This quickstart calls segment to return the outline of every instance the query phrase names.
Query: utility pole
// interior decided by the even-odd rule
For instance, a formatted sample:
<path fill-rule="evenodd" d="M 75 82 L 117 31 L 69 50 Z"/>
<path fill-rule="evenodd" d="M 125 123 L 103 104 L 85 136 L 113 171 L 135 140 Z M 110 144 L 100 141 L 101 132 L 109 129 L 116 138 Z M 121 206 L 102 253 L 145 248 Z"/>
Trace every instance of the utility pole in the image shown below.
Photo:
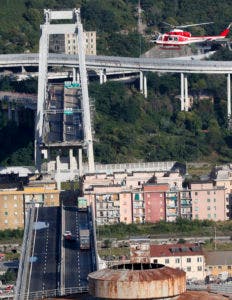
<path fill-rule="evenodd" d="M 214 250 L 216 251 L 217 250 L 216 239 L 216 226 L 214 226 Z"/>

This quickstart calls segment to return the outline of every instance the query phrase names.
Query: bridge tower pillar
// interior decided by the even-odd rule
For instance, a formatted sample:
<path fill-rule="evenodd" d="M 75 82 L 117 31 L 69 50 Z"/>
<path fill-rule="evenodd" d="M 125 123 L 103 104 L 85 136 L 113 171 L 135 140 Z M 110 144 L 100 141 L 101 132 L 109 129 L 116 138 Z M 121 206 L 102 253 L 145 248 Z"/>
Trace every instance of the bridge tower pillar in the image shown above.
<path fill-rule="evenodd" d="M 45 22 L 41 27 L 41 35 L 39 45 L 39 69 L 38 92 L 37 110 L 35 132 L 35 157 L 36 169 L 41 173 L 42 157 L 41 153 L 44 148 L 53 146 L 61 150 L 64 147 L 73 149 L 76 145 L 77 147 L 81 146 L 87 150 L 89 172 L 94 172 L 95 168 L 94 161 L 93 142 L 92 133 L 89 97 L 88 90 L 88 82 L 85 58 L 85 39 L 82 26 L 79 9 L 64 11 L 55 11 L 47 9 L 49 10 L 44 10 Z M 82 120 L 84 137 L 79 140 L 72 141 L 68 144 L 64 134 L 62 139 L 59 137 L 51 138 L 49 126 L 49 120 L 47 116 L 50 108 L 47 103 L 49 103 L 51 96 L 47 80 L 48 69 L 47 65 L 49 48 L 49 36 L 52 34 L 73 34 L 78 40 L 79 73 L 79 78 L 77 74 L 77 68 L 74 64 L 73 71 L 73 81 L 79 81 L 82 96 L 81 100 Z M 67 20 L 65 19 L 74 21 L 66 24 L 55 24 L 52 20 Z M 55 114 L 61 113 L 65 114 L 65 111 L 61 112 L 56 108 Z M 57 160 L 57 172 L 59 172 L 59 160 Z M 106 75 L 105 73 L 102 80 L 106 81 Z M 62 135 L 61 129 L 59 134 Z"/>
<path fill-rule="evenodd" d="M 231 74 L 228 74 L 227 77 L 227 111 L 228 127 L 231 128 L 232 128 L 231 111 Z"/>

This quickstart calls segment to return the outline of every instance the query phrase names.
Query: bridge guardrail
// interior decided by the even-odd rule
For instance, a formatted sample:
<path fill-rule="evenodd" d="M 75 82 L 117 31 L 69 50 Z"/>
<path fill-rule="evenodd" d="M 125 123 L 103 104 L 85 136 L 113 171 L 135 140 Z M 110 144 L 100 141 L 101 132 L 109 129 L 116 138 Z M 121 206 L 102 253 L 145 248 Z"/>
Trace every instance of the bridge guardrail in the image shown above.
<path fill-rule="evenodd" d="M 63 295 L 61 290 L 62 289 L 56 289 L 39 291 L 30 293 L 20 294 L 15 294 L 15 298 L 13 299 L 20 299 L 24 300 L 29 299 L 27 300 L 41 299 L 51 297 L 58 297 L 64 295 L 78 294 L 81 293 L 87 293 L 89 289 L 85 286 L 81 286 L 83 287 L 75 287 L 67 288 L 63 289 L 64 294 Z"/>
<path fill-rule="evenodd" d="M 33 208 L 29 210 L 28 215 L 26 219 L 25 229 L 23 241 L 22 252 L 22 256 L 20 260 L 19 270 L 18 273 L 16 287 L 16 294 L 20 294 L 20 291 L 24 293 L 25 293 L 28 274 L 29 257 L 31 249 L 30 249 L 29 245 L 31 245 L 31 241 L 33 228 L 34 216 L 35 212 L 35 208 Z M 21 298 L 13 298 L 17 300 Z"/>

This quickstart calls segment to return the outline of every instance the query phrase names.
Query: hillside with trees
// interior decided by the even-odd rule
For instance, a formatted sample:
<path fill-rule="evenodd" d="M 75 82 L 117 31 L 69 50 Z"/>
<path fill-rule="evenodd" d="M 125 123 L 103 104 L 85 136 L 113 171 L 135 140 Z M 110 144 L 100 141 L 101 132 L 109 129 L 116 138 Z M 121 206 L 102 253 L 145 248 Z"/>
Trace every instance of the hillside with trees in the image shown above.
<path fill-rule="evenodd" d="M 90 94 L 95 102 L 95 146 L 96 161 L 107 163 L 112 162 L 123 162 L 168 160 L 225 162 L 231 161 L 232 155 L 231 131 L 227 130 L 226 107 L 226 75 L 189 75 L 189 93 L 194 96 L 194 104 L 190 112 L 180 112 L 180 101 L 177 97 L 180 93 L 180 78 L 177 74 L 167 75 L 148 74 L 148 98 L 144 99 L 138 90 L 139 85 L 138 80 L 129 85 L 112 82 L 108 82 L 100 86 L 98 82 L 90 82 Z M 85 30 L 97 30 L 97 53 L 103 55 L 138 56 L 152 46 L 149 42 L 149 36 L 157 31 L 164 32 L 168 30 L 162 22 L 167 22 L 173 24 L 184 24 L 214 21 L 214 23 L 206 26 L 190 28 L 193 34 L 218 34 L 231 22 L 232 8 L 229 0 L 216 1 L 202 0 L 189 1 L 185 0 L 141 0 L 142 14 L 143 23 L 146 24 L 145 35 L 140 35 L 137 31 L 137 0 L 72 0 L 68 1 L 54 0 L 2 0 L 0 4 L 0 53 L 12 53 L 37 52 L 40 32 L 39 25 L 43 23 L 43 8 L 60 9 L 72 8 L 81 6 L 82 19 Z M 33 150 L 33 116 L 28 117 L 28 124 L 24 123 L 18 127 L 13 123 L 7 124 L 5 115 L 1 111 L 0 120 L 0 138 L 7 141 L 0 151 L 0 163 L 5 165 L 24 164 L 32 164 Z M 35 83 L 29 82 L 13 83 L 2 77 L 0 84 L 0 90 L 25 91 L 29 93 L 36 91 Z M 226 48 L 222 48 L 210 59 L 221 60 L 232 60 L 232 53 Z M 199 97 L 203 94 L 208 98 L 200 101 Z"/>

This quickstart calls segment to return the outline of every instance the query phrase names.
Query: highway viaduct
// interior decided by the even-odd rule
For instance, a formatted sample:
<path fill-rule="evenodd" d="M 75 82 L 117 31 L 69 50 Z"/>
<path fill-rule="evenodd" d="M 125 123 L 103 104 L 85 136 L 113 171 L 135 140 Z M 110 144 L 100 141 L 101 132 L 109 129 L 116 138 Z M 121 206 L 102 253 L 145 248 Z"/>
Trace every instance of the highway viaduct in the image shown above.
<path fill-rule="evenodd" d="M 184 60 L 144 58 L 121 57 L 107 56 L 86 56 L 86 66 L 88 70 L 93 70 L 100 76 L 100 83 L 105 82 L 108 74 L 113 72 L 115 74 L 125 72 L 140 73 L 140 90 L 147 98 L 147 83 L 146 72 L 173 73 L 179 73 L 181 78 L 180 82 L 181 94 L 181 110 L 189 110 L 188 84 L 187 75 L 192 73 L 203 74 L 227 74 L 227 115 L 229 120 L 231 116 L 231 85 L 232 61 L 216 61 L 190 60 Z M 38 67 L 39 61 L 39 54 L 35 53 L 36 54 L 6 54 L 0 55 L 0 70 L 9 69 L 13 69 L 17 67 L 25 68 L 28 67 Z M 48 57 L 48 66 L 53 67 L 66 67 L 71 68 L 76 77 L 77 70 L 79 66 L 78 55 L 56 54 L 52 54 L 50 53 Z"/>

